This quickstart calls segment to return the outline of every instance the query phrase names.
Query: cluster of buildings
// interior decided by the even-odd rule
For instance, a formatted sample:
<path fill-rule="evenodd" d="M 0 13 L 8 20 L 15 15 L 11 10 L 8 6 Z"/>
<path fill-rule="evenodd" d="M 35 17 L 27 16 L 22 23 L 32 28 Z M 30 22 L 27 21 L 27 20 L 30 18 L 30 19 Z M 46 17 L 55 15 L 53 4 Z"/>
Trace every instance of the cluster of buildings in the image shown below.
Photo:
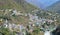
<path fill-rule="evenodd" d="M 26 13 L 24 14 L 20 12 L 22 11 L 18 11 L 15 9 L 6 9 L 8 10 L 4 10 L 6 11 L 5 14 L 9 11 L 9 12 L 13 12 L 9 15 L 11 16 L 16 15 L 16 16 L 20 16 L 20 15 L 29 17 L 29 21 L 30 19 L 29 24 L 28 22 L 26 26 L 22 25 L 24 24 L 19 24 L 11 23 L 6 19 L 4 23 L 3 24 L 4 27 L 7 28 L 8 28 L 12 31 L 16 31 L 17 33 L 17 35 L 26 35 L 26 32 L 32 33 L 33 32 L 35 28 L 33 27 L 38 27 L 44 31 L 50 30 L 49 31 L 50 31 L 54 29 L 55 29 L 55 24 L 54 23 L 55 21 L 51 19 L 47 19 L 39 17 L 35 14 L 34 15 L 30 13 Z M 50 13 L 47 14 L 52 15 Z M 2 10 L 0 10 L 0 11 L 4 11 Z M 33 10 L 32 12 L 34 12 Z M 38 11 L 38 10 L 37 9 L 37 11 Z M 2 19 L 1 20 L 2 22 Z M 50 28 L 51 28 L 52 29 L 50 29 Z"/>

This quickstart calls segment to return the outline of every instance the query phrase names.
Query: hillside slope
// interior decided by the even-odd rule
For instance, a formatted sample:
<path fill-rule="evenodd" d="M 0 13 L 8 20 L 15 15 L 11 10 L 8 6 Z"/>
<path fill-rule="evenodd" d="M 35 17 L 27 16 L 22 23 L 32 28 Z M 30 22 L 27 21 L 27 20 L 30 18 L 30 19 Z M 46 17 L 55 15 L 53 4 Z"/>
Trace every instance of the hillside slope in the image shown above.
<path fill-rule="evenodd" d="M 23 0 L 24 1 L 20 0 L 0 0 L 0 9 L 5 9 L 9 8 L 16 9 L 23 11 L 30 11 L 38 8 L 36 7 L 35 7 L 32 5 Z"/>
<path fill-rule="evenodd" d="M 39 9 L 33 5 L 32 5 L 28 3 L 24 0 L 0 0 L 0 10 L 4 10 L 2 11 L 0 11 L 0 17 L 4 18 L 7 17 L 5 18 L 10 18 L 12 22 L 17 23 L 27 23 L 28 21 L 28 17 L 22 16 L 9 16 L 13 13 L 8 11 L 10 9 L 14 10 L 12 9 L 18 10 L 15 12 L 19 12 L 17 11 L 21 12 L 19 11 L 23 12 L 23 14 L 30 12 L 32 12 L 32 10 Z M 6 10 L 7 10 L 7 11 L 6 12 Z M 5 14 L 7 15 L 4 15 Z"/>

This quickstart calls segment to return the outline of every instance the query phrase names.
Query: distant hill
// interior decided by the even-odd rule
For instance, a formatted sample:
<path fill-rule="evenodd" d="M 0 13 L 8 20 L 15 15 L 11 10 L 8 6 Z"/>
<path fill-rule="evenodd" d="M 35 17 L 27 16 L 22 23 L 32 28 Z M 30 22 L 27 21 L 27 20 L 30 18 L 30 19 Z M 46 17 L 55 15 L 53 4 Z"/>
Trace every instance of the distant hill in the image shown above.
<path fill-rule="evenodd" d="M 46 9 L 51 11 L 60 13 L 60 1 L 57 2 L 46 8 Z"/>

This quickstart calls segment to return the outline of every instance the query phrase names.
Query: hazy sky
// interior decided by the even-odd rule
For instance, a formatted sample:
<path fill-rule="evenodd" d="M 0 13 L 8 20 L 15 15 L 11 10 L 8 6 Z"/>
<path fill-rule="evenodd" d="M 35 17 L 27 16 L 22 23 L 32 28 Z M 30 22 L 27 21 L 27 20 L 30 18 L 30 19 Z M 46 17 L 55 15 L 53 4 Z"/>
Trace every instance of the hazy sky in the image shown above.
<path fill-rule="evenodd" d="M 38 0 L 36 1 L 43 3 L 41 4 L 45 4 L 49 5 L 59 0 Z"/>
<path fill-rule="evenodd" d="M 37 5 L 38 6 L 43 6 L 44 7 L 49 6 L 59 0 L 27 0 L 27 1 L 32 3 L 33 4 Z"/>

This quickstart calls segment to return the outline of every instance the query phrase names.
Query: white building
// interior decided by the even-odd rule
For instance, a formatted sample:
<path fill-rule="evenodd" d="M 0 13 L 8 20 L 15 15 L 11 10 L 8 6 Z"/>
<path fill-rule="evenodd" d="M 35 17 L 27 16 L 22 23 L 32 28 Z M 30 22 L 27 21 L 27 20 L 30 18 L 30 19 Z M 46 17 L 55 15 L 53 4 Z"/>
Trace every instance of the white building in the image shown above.
<path fill-rule="evenodd" d="M 24 15 L 16 10 L 13 10 L 13 14 L 12 12 L 11 16 L 14 15 L 18 15 L 16 16 L 20 15 Z"/>
<path fill-rule="evenodd" d="M 8 20 L 6 20 L 4 24 L 4 27 L 7 28 L 8 26 Z"/>
<path fill-rule="evenodd" d="M 51 32 L 50 31 L 46 31 L 45 30 L 44 35 L 51 35 Z"/>

